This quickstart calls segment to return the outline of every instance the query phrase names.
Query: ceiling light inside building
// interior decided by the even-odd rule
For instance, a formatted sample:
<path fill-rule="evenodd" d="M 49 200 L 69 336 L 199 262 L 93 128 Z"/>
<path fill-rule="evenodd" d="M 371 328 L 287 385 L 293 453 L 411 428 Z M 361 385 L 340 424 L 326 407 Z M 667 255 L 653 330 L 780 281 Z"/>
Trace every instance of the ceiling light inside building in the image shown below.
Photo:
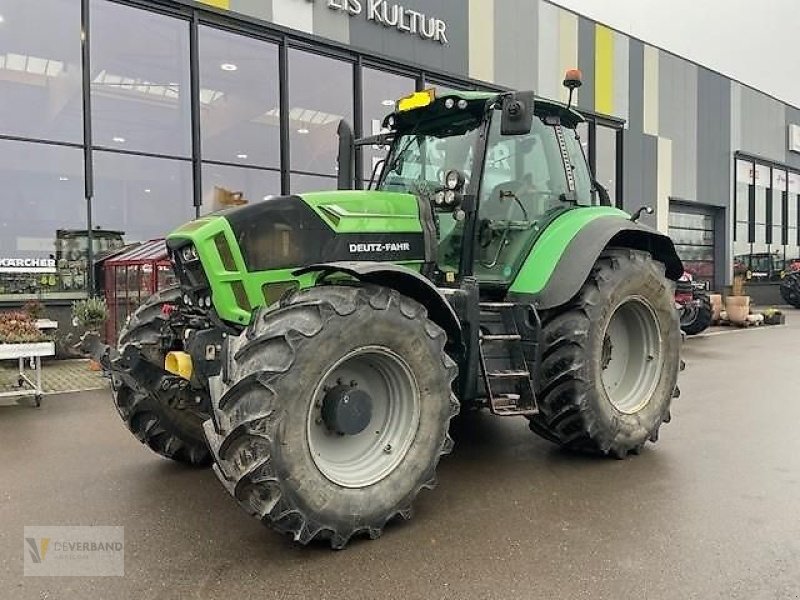
<path fill-rule="evenodd" d="M 220 65 L 220 68 L 225 71 L 229 71 L 230 72 L 238 70 L 238 66 L 232 63 L 224 63 Z"/>
<path fill-rule="evenodd" d="M 385 106 L 394 106 L 395 102 L 392 100 L 386 99 L 382 101 L 382 105 Z"/>
<path fill-rule="evenodd" d="M 298 135 L 299 134 L 308 134 L 309 132 L 310 131 L 306 128 L 301 128 L 297 130 Z"/>
<path fill-rule="evenodd" d="M 145 187 L 144 192 L 148 194 L 151 193 L 151 189 L 150 188 L 146 188 Z"/>
<path fill-rule="evenodd" d="M 115 142 L 118 143 L 125 143 L 126 141 L 127 140 L 123 137 L 119 136 L 115 136 L 111 139 Z"/>
<path fill-rule="evenodd" d="M 69 178 L 65 176 L 60 176 L 59 179 L 59 181 L 69 181 Z"/>
<path fill-rule="evenodd" d="M 29 74 L 48 77 L 55 77 L 60 75 L 64 70 L 64 63 L 60 61 L 12 53 L 0 54 L 0 70 L 24 72 Z"/>
<path fill-rule="evenodd" d="M 249 156 L 245 153 L 240 153 L 235 156 L 240 159 L 247 159 L 248 157 Z"/>
<path fill-rule="evenodd" d="M 3 23 L 5 20 L 3 15 L 0 15 L 0 23 Z"/>

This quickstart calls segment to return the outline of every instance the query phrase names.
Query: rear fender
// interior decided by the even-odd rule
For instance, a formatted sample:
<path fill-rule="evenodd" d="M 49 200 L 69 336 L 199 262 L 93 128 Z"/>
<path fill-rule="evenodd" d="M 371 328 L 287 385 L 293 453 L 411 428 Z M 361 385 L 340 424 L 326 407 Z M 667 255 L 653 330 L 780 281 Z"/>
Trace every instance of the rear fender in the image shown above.
<path fill-rule="evenodd" d="M 552 308 L 566 303 L 576 295 L 586 280 L 595 262 L 607 247 L 624 247 L 649 252 L 654 259 L 664 264 L 666 277 L 676 282 L 683 273 L 683 266 L 669 237 L 621 216 L 607 214 L 582 223 L 577 223 L 573 236 L 563 240 L 559 248 L 549 248 L 547 253 L 541 252 L 537 259 L 537 243 L 511 287 L 509 298 L 533 303 L 540 310 Z M 552 241 L 550 245 L 558 245 L 558 241 Z M 526 268 L 533 271 L 526 274 Z"/>
<path fill-rule="evenodd" d="M 429 318 L 446 332 L 449 343 L 454 344 L 460 349 L 462 345 L 462 332 L 459 319 L 444 295 L 436 288 L 432 282 L 418 273 L 404 266 L 385 262 L 344 261 L 338 262 L 313 264 L 292 272 L 296 276 L 316 272 L 323 274 L 343 273 L 359 281 L 391 288 L 423 305 L 427 310 Z"/>

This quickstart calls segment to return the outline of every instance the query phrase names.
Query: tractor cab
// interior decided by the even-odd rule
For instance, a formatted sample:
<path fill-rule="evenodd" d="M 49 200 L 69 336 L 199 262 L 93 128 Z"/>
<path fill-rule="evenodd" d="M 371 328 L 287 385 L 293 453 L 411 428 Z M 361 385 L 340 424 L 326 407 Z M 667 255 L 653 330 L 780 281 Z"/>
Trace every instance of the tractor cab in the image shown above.
<path fill-rule="evenodd" d="M 536 239 L 550 221 L 572 208 L 600 204 L 601 193 L 592 179 L 576 128 L 583 119 L 579 114 L 561 105 L 534 98 L 532 93 L 499 94 L 475 92 L 455 92 L 438 98 L 429 90 L 398 100 L 397 110 L 383 121 L 392 145 L 375 184 L 378 190 L 409 193 L 427 198 L 433 207 L 438 237 L 437 263 L 439 284 L 454 283 L 462 276 L 474 274 L 481 283 L 491 286 L 508 287 Z M 477 238 L 477 244 L 464 242 Z"/>

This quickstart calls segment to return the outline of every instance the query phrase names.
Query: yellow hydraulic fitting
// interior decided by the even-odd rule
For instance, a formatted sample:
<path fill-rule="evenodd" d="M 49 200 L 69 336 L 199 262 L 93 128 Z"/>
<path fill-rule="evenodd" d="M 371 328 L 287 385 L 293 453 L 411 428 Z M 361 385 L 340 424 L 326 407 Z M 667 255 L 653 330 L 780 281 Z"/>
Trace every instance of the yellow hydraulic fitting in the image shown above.
<path fill-rule="evenodd" d="M 191 356 L 187 353 L 182 351 L 169 351 L 165 357 L 164 366 L 165 370 L 188 380 L 192 377 L 193 367 Z"/>

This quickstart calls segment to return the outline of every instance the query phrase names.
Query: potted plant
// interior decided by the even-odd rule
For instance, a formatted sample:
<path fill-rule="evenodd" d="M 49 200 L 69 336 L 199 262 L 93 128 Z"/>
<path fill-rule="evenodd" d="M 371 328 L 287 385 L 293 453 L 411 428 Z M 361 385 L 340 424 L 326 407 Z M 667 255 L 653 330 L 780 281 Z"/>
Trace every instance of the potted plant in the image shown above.
<path fill-rule="evenodd" d="M 0 313 L 0 344 L 14 344 L 35 343 L 49 340 L 36 326 L 35 321 L 30 316 L 23 312 L 14 311 Z"/>
<path fill-rule="evenodd" d="M 73 326 L 80 327 L 87 333 L 93 333 L 100 336 L 100 330 L 108 317 L 108 309 L 105 300 L 101 298 L 90 297 L 86 299 L 75 301 L 72 306 Z M 90 368 L 93 370 L 100 370 L 102 366 L 96 361 L 90 358 Z"/>
<path fill-rule="evenodd" d="M 750 310 L 750 297 L 744 294 L 744 277 L 741 273 L 734 276 L 731 295 L 725 299 L 725 307 L 729 321 L 736 324 L 743 324 L 747 321 Z"/>
<path fill-rule="evenodd" d="M 44 305 L 38 300 L 34 299 L 29 301 L 25 303 L 23 307 L 23 311 L 29 316 L 31 320 L 36 321 L 42 318 L 44 311 Z"/>

